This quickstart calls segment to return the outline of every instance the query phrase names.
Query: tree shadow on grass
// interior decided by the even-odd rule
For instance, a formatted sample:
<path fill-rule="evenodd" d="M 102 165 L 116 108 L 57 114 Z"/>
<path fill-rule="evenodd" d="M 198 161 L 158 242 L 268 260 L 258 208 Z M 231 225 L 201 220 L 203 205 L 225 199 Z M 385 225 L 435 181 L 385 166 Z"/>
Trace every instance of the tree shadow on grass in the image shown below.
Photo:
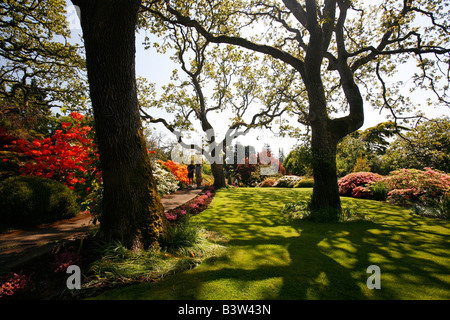
<path fill-rule="evenodd" d="M 198 219 L 203 226 L 226 233 L 229 237 L 230 251 L 228 255 L 210 260 L 193 270 L 172 276 L 155 284 L 136 286 L 120 292 L 111 298 L 143 299 L 312 299 L 449 299 L 450 289 L 448 279 L 449 262 L 448 255 L 449 224 L 412 215 L 408 210 L 373 201 L 351 201 L 351 205 L 361 212 L 374 214 L 374 221 L 361 221 L 345 223 L 325 224 L 288 219 L 280 212 L 281 206 L 274 207 L 272 203 L 293 201 L 290 193 L 281 193 L 288 199 L 274 198 L 281 194 L 260 193 L 249 201 L 247 192 L 241 191 L 229 197 L 229 204 L 223 203 Z M 381 272 L 381 289 L 370 290 L 365 284 L 369 276 L 366 269 L 371 265 L 379 265 Z M 234 212 L 238 207 L 241 212 Z"/>
<path fill-rule="evenodd" d="M 277 299 L 287 300 L 320 299 L 368 299 L 368 295 L 360 289 L 367 279 L 365 272 L 368 264 L 360 261 L 355 265 L 346 265 L 337 261 L 328 255 L 320 248 L 319 243 L 329 239 L 330 234 L 326 232 L 317 232 L 319 227 L 310 223 L 301 223 L 301 236 L 285 238 L 281 237 L 268 239 L 234 240 L 230 241 L 232 248 L 231 256 L 226 256 L 209 261 L 210 266 L 197 269 L 187 274 L 176 276 L 168 280 L 172 289 L 171 298 L 176 299 L 264 299 L 268 300 Z M 222 291 L 212 296 L 208 296 L 204 293 L 215 289 L 207 289 L 208 285 Z M 247 265 L 236 261 L 245 253 L 249 256 L 245 259 L 252 261 Z M 358 258 L 344 257 L 343 261 L 354 260 Z M 345 254 L 345 249 L 341 249 L 341 254 Z M 353 274 L 358 266 L 360 270 Z"/>

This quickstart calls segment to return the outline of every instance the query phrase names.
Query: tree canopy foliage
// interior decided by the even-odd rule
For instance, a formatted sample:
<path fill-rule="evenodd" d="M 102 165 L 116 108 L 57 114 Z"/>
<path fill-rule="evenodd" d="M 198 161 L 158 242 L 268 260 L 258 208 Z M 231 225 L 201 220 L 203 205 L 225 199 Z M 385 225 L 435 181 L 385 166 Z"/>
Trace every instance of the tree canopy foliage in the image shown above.
<path fill-rule="evenodd" d="M 343 99 L 341 75 L 338 68 L 339 59 L 344 59 L 353 74 L 358 85 L 366 90 L 366 97 L 375 107 L 390 109 L 397 119 L 401 119 L 403 111 L 412 110 L 414 103 L 400 90 L 406 78 L 394 83 L 391 76 L 400 70 L 401 65 L 408 63 L 417 67 L 412 76 L 414 90 L 424 88 L 436 94 L 440 103 L 448 104 L 448 82 L 449 4 L 445 1 L 415 1 L 385 0 L 374 3 L 365 1 L 297 1 L 293 0 L 275 1 L 244 0 L 231 2 L 215 1 L 143 1 L 143 11 L 152 13 L 156 21 L 151 30 L 165 30 L 168 23 L 193 27 L 210 42 L 232 44 L 273 57 L 298 71 L 299 82 L 292 83 L 299 87 L 289 94 L 297 98 L 297 110 L 305 117 L 308 106 L 307 97 L 303 83 L 307 55 L 317 49 L 315 58 L 321 63 L 322 80 L 325 85 L 329 111 L 347 110 L 350 101 Z M 312 46 L 315 32 L 319 32 L 321 49 Z M 284 67 L 285 73 L 290 69 Z"/>
<path fill-rule="evenodd" d="M 167 129 L 175 134 L 179 143 L 188 148 L 189 132 L 193 130 L 196 124 L 200 125 L 210 147 L 197 146 L 198 151 L 202 151 L 209 161 L 213 162 L 211 154 L 216 146 L 225 151 L 226 144 L 230 146 L 234 138 L 247 133 L 250 129 L 263 127 L 270 130 L 275 118 L 279 117 L 289 109 L 289 101 L 281 94 L 290 84 L 288 77 L 278 77 L 276 85 L 267 79 L 277 79 L 273 75 L 275 70 L 268 59 L 230 45 L 220 46 L 206 40 L 194 29 L 188 29 L 168 23 L 163 25 L 166 32 L 157 33 L 163 37 L 163 44 L 153 43 L 159 52 L 167 53 L 169 47 L 174 52 L 172 58 L 179 66 L 181 72 L 177 69 L 173 70 L 170 84 L 162 85 L 162 92 L 158 97 L 153 84 L 147 83 L 146 79 L 138 78 L 140 107 L 143 118 L 153 123 L 162 123 Z M 172 119 L 165 117 L 156 118 L 151 116 L 151 107 L 160 108 L 173 115 Z M 211 119 L 212 113 L 226 114 L 219 123 Z M 218 127 L 229 129 L 219 140 Z M 145 29 L 153 22 L 151 16 L 145 19 Z"/>
<path fill-rule="evenodd" d="M 84 57 L 81 51 L 82 47 L 71 43 L 71 37 L 69 25 L 66 19 L 66 1 L 60 0 L 39 1 L 29 0 L 22 1 L 8 0 L 0 3 L 0 55 L 4 61 L 1 66 L 0 79 L 0 98 L 13 108 L 23 108 L 27 105 L 34 104 L 41 106 L 57 106 L 74 109 L 87 106 L 87 86 Z"/>
<path fill-rule="evenodd" d="M 443 118 L 427 120 L 420 124 L 413 130 L 406 133 L 404 137 L 399 137 L 391 144 L 383 158 L 383 162 L 384 166 L 393 170 L 393 168 L 408 168 L 421 169 L 428 167 L 450 173 L 450 120 L 447 116 Z"/>

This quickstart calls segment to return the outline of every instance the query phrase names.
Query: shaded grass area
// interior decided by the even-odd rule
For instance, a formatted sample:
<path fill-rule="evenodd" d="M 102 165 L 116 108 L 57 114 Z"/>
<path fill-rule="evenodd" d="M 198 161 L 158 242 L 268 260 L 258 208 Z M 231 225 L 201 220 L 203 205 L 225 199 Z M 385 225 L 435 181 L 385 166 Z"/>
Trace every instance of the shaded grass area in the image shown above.
<path fill-rule="evenodd" d="M 98 299 L 321 299 L 450 299 L 450 267 L 449 248 L 450 222 L 416 216 L 408 209 L 376 201 L 343 198 L 343 205 L 369 217 L 371 221 L 359 221 L 344 223 L 317 223 L 291 219 L 281 213 L 285 203 L 308 198 L 312 189 L 250 188 L 237 188 L 218 191 L 209 209 L 196 216 L 194 220 L 205 228 L 223 233 L 229 240 L 227 254 L 210 259 L 194 269 L 174 275 L 156 283 L 147 283 L 105 292 Z M 366 283 L 369 275 L 366 268 L 371 265 L 378 265 L 381 270 L 381 289 L 368 290 Z"/>

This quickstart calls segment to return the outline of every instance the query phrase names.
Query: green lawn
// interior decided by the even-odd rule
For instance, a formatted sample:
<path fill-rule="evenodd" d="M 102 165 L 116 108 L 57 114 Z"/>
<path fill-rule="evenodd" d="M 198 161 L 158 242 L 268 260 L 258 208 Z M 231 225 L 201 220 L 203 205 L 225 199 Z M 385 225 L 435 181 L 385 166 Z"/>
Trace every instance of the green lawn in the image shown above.
<path fill-rule="evenodd" d="M 219 191 L 210 207 L 195 217 L 195 221 L 209 229 L 219 231 L 228 237 L 230 249 L 226 255 L 210 260 L 196 268 L 167 278 L 156 283 L 147 283 L 109 291 L 97 298 L 104 299 L 413 299 L 450 299 L 450 266 L 449 249 L 450 222 L 435 220 L 414 215 L 408 210 L 381 202 L 343 198 L 343 206 L 350 206 L 375 220 L 332 224 L 321 224 L 289 219 L 280 212 L 286 202 L 308 197 L 312 189 L 252 188 L 237 188 Z M 381 289 L 368 290 L 366 283 L 368 276 L 367 267 L 371 265 L 378 265 L 381 270 Z"/>

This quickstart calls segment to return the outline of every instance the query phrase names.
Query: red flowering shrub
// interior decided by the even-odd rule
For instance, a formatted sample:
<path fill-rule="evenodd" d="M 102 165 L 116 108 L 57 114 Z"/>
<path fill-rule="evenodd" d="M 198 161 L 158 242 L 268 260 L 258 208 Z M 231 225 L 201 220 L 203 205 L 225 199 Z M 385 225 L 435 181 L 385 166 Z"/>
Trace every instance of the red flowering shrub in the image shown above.
<path fill-rule="evenodd" d="M 4 283 L 0 283 L 0 298 L 11 296 L 18 293 L 22 292 L 28 289 L 29 289 L 31 282 L 31 278 L 32 277 L 21 274 L 14 273 L 10 275 L 9 275 L 5 282 Z"/>
<path fill-rule="evenodd" d="M 19 169 L 22 175 L 27 175 L 43 177 L 58 181 L 64 183 L 71 189 L 86 194 L 90 192 L 90 184 L 85 180 L 101 179 L 101 174 L 95 165 L 99 157 L 96 151 L 91 127 L 85 123 L 84 116 L 72 111 L 71 116 L 75 123 L 63 122 L 60 130 L 57 130 L 51 137 L 43 139 L 36 139 L 31 142 L 23 140 L 16 140 L 11 142 L 11 147 L 16 150 L 28 156 L 31 160 Z"/>
<path fill-rule="evenodd" d="M 79 265 L 82 263 L 82 259 L 80 255 L 77 252 L 65 250 L 64 252 L 58 254 L 55 258 L 55 260 L 53 264 L 53 268 L 55 273 L 62 272 L 66 272 L 68 267 L 71 265 Z"/>
<path fill-rule="evenodd" d="M 249 161 L 247 157 L 244 164 L 238 164 L 235 170 L 236 172 L 239 176 L 242 182 L 247 185 L 250 184 L 250 179 L 252 175 L 253 172 L 257 171 L 258 167 L 258 165 L 249 163 Z"/>
<path fill-rule="evenodd" d="M 13 141 L 17 140 L 17 138 L 9 134 L 4 128 L 0 127 L 0 150 L 10 150 L 9 146 L 8 145 Z"/>
<path fill-rule="evenodd" d="M 359 172 L 355 173 L 351 173 L 338 180 L 339 192 L 341 196 L 349 196 L 367 198 L 372 196 L 371 192 L 368 185 L 374 182 L 382 180 L 383 176 L 375 173 L 367 172 Z"/>

